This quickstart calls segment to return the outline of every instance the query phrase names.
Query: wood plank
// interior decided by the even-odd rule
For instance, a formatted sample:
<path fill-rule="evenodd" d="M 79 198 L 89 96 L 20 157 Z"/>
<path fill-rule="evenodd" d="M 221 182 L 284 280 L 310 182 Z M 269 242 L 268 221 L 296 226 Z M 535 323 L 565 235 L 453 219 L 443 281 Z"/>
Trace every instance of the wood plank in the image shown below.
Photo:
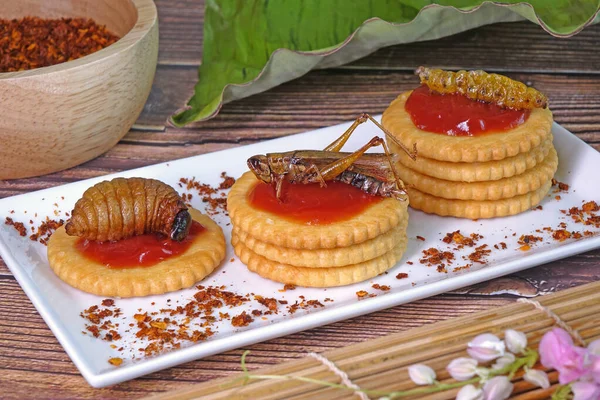
<path fill-rule="evenodd" d="M 512 23 L 503 23 L 486 26 L 437 40 L 401 45 L 395 45 L 380 50 L 342 68 L 378 70 L 398 70 L 411 71 L 420 65 L 432 65 L 452 69 L 464 68 L 468 63 L 469 68 L 502 71 L 570 73 L 600 73 L 600 54 L 596 50 L 597 36 L 600 31 L 600 25 L 588 27 L 574 37 L 567 39 L 554 38 L 537 25 L 527 21 Z M 201 62 L 202 50 L 203 1 L 195 0 L 157 0 L 156 4 L 159 11 L 160 33 L 160 46 L 159 63 L 171 65 L 193 65 L 198 66 Z"/>
<path fill-rule="evenodd" d="M 195 65 L 198 66 L 201 60 L 202 51 L 204 13 L 204 0 L 155 0 L 159 19 L 159 64 Z"/>
<path fill-rule="evenodd" d="M 411 89 L 418 85 L 418 78 L 406 71 L 333 70 L 320 70 L 251 97 L 226 104 L 219 115 L 213 119 L 193 125 L 203 133 L 230 137 L 241 131 L 245 135 L 258 139 L 274 137 L 269 131 L 274 130 L 289 133 L 326 126 L 354 119 L 359 112 L 381 113 L 400 92 Z M 594 75 L 541 74 L 507 73 L 510 77 L 527 83 L 544 92 L 550 99 L 550 106 L 555 115 L 555 120 L 576 133 L 598 133 L 600 98 L 600 82 Z M 184 105 L 193 89 L 195 71 L 193 67 L 160 66 L 157 73 L 158 81 L 155 85 L 145 108 L 136 125 L 139 130 L 144 130 L 147 126 L 159 129 L 176 109 Z M 174 127 L 167 131 L 177 131 Z"/>
<path fill-rule="evenodd" d="M 577 35 L 568 39 L 552 37 L 541 28 L 533 23 L 525 22 L 503 23 L 486 26 L 434 41 L 428 41 L 387 47 L 342 68 L 380 70 L 412 70 L 421 65 L 431 65 L 447 69 L 464 69 L 467 64 L 469 69 L 479 69 L 502 72 L 559 73 L 577 73 L 600 74 L 600 55 L 595 49 L 600 26 L 589 26 Z"/>

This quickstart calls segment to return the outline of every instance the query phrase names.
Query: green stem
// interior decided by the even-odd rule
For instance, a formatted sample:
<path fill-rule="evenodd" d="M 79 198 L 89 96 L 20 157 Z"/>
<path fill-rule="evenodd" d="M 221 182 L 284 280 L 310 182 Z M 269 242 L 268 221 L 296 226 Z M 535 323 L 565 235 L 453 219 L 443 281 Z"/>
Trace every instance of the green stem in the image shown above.
<path fill-rule="evenodd" d="M 369 395 L 385 396 L 391 398 L 398 398 L 412 396 L 422 394 L 428 394 L 461 387 L 471 384 L 480 383 L 481 377 L 475 377 L 469 380 L 451 383 L 441 383 L 437 382 L 432 386 L 417 388 L 405 391 L 387 392 L 377 390 L 361 389 L 359 391 Z M 251 379 L 258 380 L 294 380 L 334 388 L 352 391 L 356 391 L 356 389 L 340 384 L 301 376 L 283 375 L 254 375 L 249 372 L 246 365 L 246 356 L 251 352 L 245 351 L 242 356 L 241 361 L 241 367 L 244 373 L 240 379 L 245 380 Z M 534 365 L 538 358 L 538 352 L 527 348 L 523 357 L 517 358 L 514 362 L 499 370 L 489 370 L 489 377 L 507 374 L 511 380 L 517 371 L 525 365 Z"/>

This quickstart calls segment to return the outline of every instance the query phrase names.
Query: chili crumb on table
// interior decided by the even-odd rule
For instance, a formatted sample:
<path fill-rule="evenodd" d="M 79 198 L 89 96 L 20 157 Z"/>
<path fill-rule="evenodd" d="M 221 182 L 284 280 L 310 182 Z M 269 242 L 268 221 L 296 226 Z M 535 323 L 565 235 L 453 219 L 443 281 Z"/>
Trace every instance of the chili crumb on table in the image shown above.
<path fill-rule="evenodd" d="M 120 38 L 107 30 L 105 26 L 96 24 L 92 19 L 79 18 L 44 19 L 36 17 L 26 17 L 12 20 L 0 19 L 0 73 L 27 70 L 49 66 L 77 59 L 93 53 L 111 45 Z"/>

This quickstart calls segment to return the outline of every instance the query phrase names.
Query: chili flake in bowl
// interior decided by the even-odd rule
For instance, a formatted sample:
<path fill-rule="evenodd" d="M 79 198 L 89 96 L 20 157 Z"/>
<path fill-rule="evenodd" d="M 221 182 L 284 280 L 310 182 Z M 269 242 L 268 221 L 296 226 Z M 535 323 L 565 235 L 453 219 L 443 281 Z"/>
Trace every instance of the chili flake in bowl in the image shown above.
<path fill-rule="evenodd" d="M 49 66 L 80 58 L 98 51 L 115 43 L 119 38 L 103 25 L 98 25 L 94 20 L 85 18 L 71 18 L 49 19 L 28 16 L 23 18 L 10 20 L 0 19 L 0 72 L 13 72 Z"/>
<path fill-rule="evenodd" d="M 37 176 L 69 168 L 89 160 L 109 150 L 127 133 L 141 112 L 151 89 L 158 53 L 158 22 L 156 8 L 152 0 L 130 0 L 103 2 L 88 0 L 63 0 L 52 2 L 52 7 L 40 0 L 23 3 L 0 0 L 0 108 L 2 112 L 0 123 L 0 180 Z"/>

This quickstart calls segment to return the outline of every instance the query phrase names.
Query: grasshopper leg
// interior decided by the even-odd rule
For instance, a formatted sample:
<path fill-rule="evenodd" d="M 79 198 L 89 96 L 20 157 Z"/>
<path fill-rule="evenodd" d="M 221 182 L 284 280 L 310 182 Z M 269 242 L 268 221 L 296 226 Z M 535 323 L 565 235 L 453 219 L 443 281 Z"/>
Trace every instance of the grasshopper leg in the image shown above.
<path fill-rule="evenodd" d="M 362 113 L 352 124 L 340 137 L 335 140 L 323 150 L 326 151 L 339 152 L 353 133 L 358 126 L 363 123 L 367 121 L 369 117 L 368 114 Z"/>
<path fill-rule="evenodd" d="M 346 170 L 368 150 L 373 147 L 375 147 L 383 144 L 384 140 L 378 136 L 372 138 L 369 142 L 356 151 L 346 156 L 327 165 L 320 170 L 321 175 L 324 180 L 332 180 Z"/>
<path fill-rule="evenodd" d="M 383 131 L 388 139 L 392 141 L 402 149 L 411 159 L 415 160 L 417 155 L 417 151 L 416 144 L 413 145 L 413 151 L 410 150 L 390 133 L 387 129 L 376 120 L 368 114 L 362 114 L 367 118 L 376 125 L 379 129 Z"/>
<path fill-rule="evenodd" d="M 331 163 L 325 167 L 320 171 L 323 179 L 328 180 L 333 179 L 349 168 L 354 162 L 364 154 L 365 154 L 368 149 L 381 145 L 387 158 L 395 180 L 397 188 L 405 193 L 405 188 L 403 182 L 400 180 L 393 162 L 388 146 L 382 138 L 376 136 L 373 138 L 366 144 L 358 150 L 341 159 Z"/>
<path fill-rule="evenodd" d="M 415 144 L 412 151 L 408 149 L 405 145 L 400 142 L 385 128 L 376 120 L 367 113 L 364 113 L 360 115 L 344 133 L 325 148 L 324 151 L 328 151 L 339 152 L 356 129 L 360 125 L 369 120 L 375 124 L 379 129 L 383 131 L 388 139 L 393 141 L 396 144 L 413 159 L 416 159 L 417 151 Z"/>

